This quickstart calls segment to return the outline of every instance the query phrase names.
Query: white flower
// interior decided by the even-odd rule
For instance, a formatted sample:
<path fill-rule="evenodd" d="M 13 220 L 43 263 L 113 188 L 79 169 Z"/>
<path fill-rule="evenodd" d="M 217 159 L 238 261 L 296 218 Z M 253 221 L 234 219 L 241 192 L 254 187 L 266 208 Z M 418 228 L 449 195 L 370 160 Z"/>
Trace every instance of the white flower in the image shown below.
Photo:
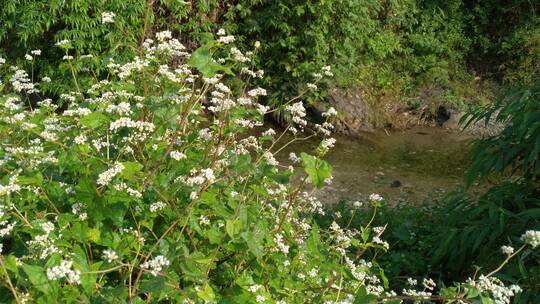
<path fill-rule="evenodd" d="M 59 47 L 65 47 L 69 46 L 71 42 L 70 41 L 70 40 L 65 39 L 63 40 L 62 40 L 56 43 L 55 45 Z"/>
<path fill-rule="evenodd" d="M 256 298 L 256 302 L 258 303 L 262 303 L 266 300 L 264 296 L 260 295 L 257 295 Z"/>
<path fill-rule="evenodd" d="M 337 115 L 337 111 L 334 109 L 336 108 L 330 107 L 326 112 L 322 113 L 323 118 L 324 117 L 328 117 Z"/>
<path fill-rule="evenodd" d="M 369 198 L 370 201 L 377 202 L 383 201 L 383 197 L 381 195 L 373 193 L 373 194 L 370 195 Z"/>
<path fill-rule="evenodd" d="M 317 90 L 318 88 L 316 84 L 311 83 L 307 83 L 307 87 L 311 90 Z"/>
<path fill-rule="evenodd" d="M 41 54 L 41 50 L 37 49 L 36 50 L 32 50 L 31 53 L 32 55 L 36 56 L 40 56 Z"/>
<path fill-rule="evenodd" d="M 42 78 L 42 81 L 45 82 L 51 82 L 51 78 L 46 76 Z"/>
<path fill-rule="evenodd" d="M 514 248 L 510 246 L 501 246 L 501 250 L 503 254 L 508 255 L 512 255 L 510 254 L 514 253 Z"/>
<path fill-rule="evenodd" d="M 199 218 L 199 223 L 201 226 L 205 226 L 210 225 L 210 220 L 203 215 L 202 214 Z"/>
<path fill-rule="evenodd" d="M 110 182 L 114 177 L 122 172 L 125 166 L 121 163 L 116 163 L 114 166 L 99 175 L 97 182 L 100 185 L 105 186 L 109 184 Z"/>
<path fill-rule="evenodd" d="M 534 248 L 540 245 L 540 231 L 527 230 L 521 237 L 521 240 L 525 243 L 532 246 Z"/>
<path fill-rule="evenodd" d="M 25 54 L 25 59 L 29 61 L 32 61 L 33 59 L 33 57 L 31 55 L 27 54 Z"/>
<path fill-rule="evenodd" d="M 160 201 L 157 202 L 152 204 L 151 204 L 149 209 L 150 209 L 151 212 L 156 212 L 165 208 L 166 206 L 166 204 Z"/>
<path fill-rule="evenodd" d="M 119 258 L 116 252 L 112 250 L 108 249 L 106 250 L 104 250 L 102 255 L 104 260 L 105 260 L 109 263 L 111 263 Z"/>
<path fill-rule="evenodd" d="M 231 35 L 227 36 L 222 36 L 217 40 L 222 43 L 227 44 L 231 43 L 235 41 L 235 37 Z"/>
<path fill-rule="evenodd" d="M 59 266 L 55 266 L 47 269 L 46 273 L 49 280 L 58 280 L 64 278 L 71 284 L 80 284 L 80 271 L 72 269 L 73 262 L 69 261 L 63 260 Z"/>
<path fill-rule="evenodd" d="M 114 23 L 114 18 L 116 17 L 115 13 L 111 12 L 103 12 L 101 16 L 101 20 L 103 24 L 108 23 Z"/>
<path fill-rule="evenodd" d="M 173 159 L 178 161 L 182 159 L 185 159 L 186 157 L 186 155 L 185 154 L 178 151 L 171 151 L 170 154 L 171 158 L 173 158 Z"/>
<path fill-rule="evenodd" d="M 168 40 L 172 38 L 172 34 L 171 31 L 166 30 L 168 31 L 163 31 L 156 33 L 156 37 L 159 41 L 163 41 Z"/>
<path fill-rule="evenodd" d="M 74 138 L 74 142 L 79 145 L 80 145 L 84 144 L 87 140 L 87 138 L 84 134 L 80 134 L 82 135 L 79 135 Z"/>
<path fill-rule="evenodd" d="M 301 160 L 301 158 L 297 156 L 294 152 L 290 152 L 289 155 L 289 160 L 290 160 L 294 163 L 299 163 Z"/>
<path fill-rule="evenodd" d="M 145 262 L 140 265 L 141 268 L 149 271 L 153 276 L 157 276 L 159 272 L 161 272 L 162 271 L 164 267 L 168 266 L 170 263 L 168 259 L 164 256 L 163 255 L 159 255 L 150 260 Z"/>

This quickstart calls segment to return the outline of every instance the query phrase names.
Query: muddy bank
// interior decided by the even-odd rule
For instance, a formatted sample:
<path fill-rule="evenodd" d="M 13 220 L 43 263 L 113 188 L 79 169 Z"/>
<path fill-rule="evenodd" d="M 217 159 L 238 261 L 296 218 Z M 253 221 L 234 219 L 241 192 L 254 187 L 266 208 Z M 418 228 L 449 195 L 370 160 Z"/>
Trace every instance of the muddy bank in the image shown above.
<path fill-rule="evenodd" d="M 320 120 L 321 114 L 329 107 L 334 107 L 339 114 L 334 122 L 337 133 L 352 137 L 362 137 L 368 132 L 376 132 L 376 130 L 400 130 L 419 127 L 438 127 L 453 132 L 461 132 L 467 135 L 481 136 L 494 135 L 501 131 L 503 126 L 492 122 L 486 125 L 483 121 L 471 125 L 464 130 L 460 122 L 467 112 L 450 106 L 440 105 L 433 109 L 424 108 L 416 109 L 409 108 L 402 103 L 390 103 L 374 106 L 369 104 L 362 91 L 358 89 L 343 90 L 337 89 L 331 89 L 325 103 L 314 104 L 310 110 L 310 115 L 314 121 Z"/>

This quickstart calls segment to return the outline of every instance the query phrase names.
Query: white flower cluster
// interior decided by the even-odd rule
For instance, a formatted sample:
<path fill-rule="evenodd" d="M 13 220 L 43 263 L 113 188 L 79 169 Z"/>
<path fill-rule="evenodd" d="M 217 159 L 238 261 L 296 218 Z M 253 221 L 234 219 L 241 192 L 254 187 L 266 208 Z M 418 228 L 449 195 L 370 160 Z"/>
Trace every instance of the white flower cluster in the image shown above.
<path fill-rule="evenodd" d="M 525 243 L 532 246 L 532 248 L 535 248 L 540 245 L 540 231 L 528 230 L 521 236 L 521 240 Z"/>
<path fill-rule="evenodd" d="M 306 110 L 302 102 L 297 102 L 293 104 L 286 106 L 285 110 L 289 112 L 292 118 L 292 121 L 297 124 L 301 127 L 303 127 L 307 125 L 307 121 L 303 118 L 306 117 Z"/>
<path fill-rule="evenodd" d="M 381 195 L 373 193 L 369 196 L 369 200 L 373 202 L 380 202 L 384 200 L 384 199 Z"/>
<path fill-rule="evenodd" d="M 476 287 L 482 293 L 489 293 L 493 298 L 495 304 L 507 304 L 511 303 L 511 297 L 520 292 L 521 292 L 521 288 L 516 285 L 505 286 L 503 282 L 497 278 L 493 277 L 489 277 L 481 275 L 476 282 L 469 279 L 468 282 L 471 286 Z"/>
<path fill-rule="evenodd" d="M 157 202 L 150 205 L 149 210 L 152 212 L 156 212 L 165 208 L 166 208 L 166 204 L 160 201 Z"/>
<path fill-rule="evenodd" d="M 194 175 L 198 173 L 197 172 L 196 170 L 192 171 L 193 176 L 189 178 L 186 180 L 186 184 L 190 186 L 199 185 L 203 184 L 206 180 L 209 183 L 213 183 L 215 180 L 214 172 L 212 168 L 208 168 L 206 169 L 202 169 L 200 170 L 198 175 Z"/>
<path fill-rule="evenodd" d="M 114 19 L 116 16 L 116 14 L 112 12 L 103 12 L 101 15 L 101 20 L 103 24 L 108 23 L 114 23 Z"/>
<path fill-rule="evenodd" d="M 97 183 L 99 185 L 105 186 L 109 184 L 115 176 L 119 174 L 123 171 L 125 167 L 122 163 L 116 163 L 114 166 L 100 174 L 98 178 Z"/>
<path fill-rule="evenodd" d="M 67 279 L 68 283 L 73 284 L 81 284 L 80 271 L 72 269 L 73 263 L 72 261 L 63 260 L 60 265 L 51 267 L 47 269 L 46 273 L 49 280 L 59 280 L 63 278 Z"/>
<path fill-rule="evenodd" d="M 163 268 L 167 266 L 171 263 L 170 262 L 165 256 L 161 255 L 159 255 L 150 260 L 145 262 L 140 265 L 141 268 L 149 271 L 153 276 L 157 276 L 163 269 Z"/>
<path fill-rule="evenodd" d="M 513 254 L 514 252 L 514 248 L 510 246 L 501 246 L 501 250 L 503 254 L 508 255 L 508 256 Z"/>
<path fill-rule="evenodd" d="M 288 254 L 290 246 L 285 244 L 282 234 L 278 233 L 277 232 L 274 238 L 274 242 L 276 243 L 276 251 L 279 251 L 285 254 Z"/>
<path fill-rule="evenodd" d="M 25 92 L 29 94 L 33 93 L 37 93 L 39 92 L 31 81 L 28 74 L 25 70 L 17 69 L 10 79 L 10 82 L 16 92 Z"/>
<path fill-rule="evenodd" d="M 20 191 L 21 187 L 18 183 L 17 185 L 17 175 L 14 175 L 10 177 L 7 185 L 1 185 L 0 183 L 0 197 L 4 195 L 8 195 L 14 192 Z"/>
<path fill-rule="evenodd" d="M 103 259 L 109 263 L 111 263 L 115 261 L 119 258 L 116 252 L 112 250 L 108 249 L 107 249 L 103 251 L 102 255 Z"/>

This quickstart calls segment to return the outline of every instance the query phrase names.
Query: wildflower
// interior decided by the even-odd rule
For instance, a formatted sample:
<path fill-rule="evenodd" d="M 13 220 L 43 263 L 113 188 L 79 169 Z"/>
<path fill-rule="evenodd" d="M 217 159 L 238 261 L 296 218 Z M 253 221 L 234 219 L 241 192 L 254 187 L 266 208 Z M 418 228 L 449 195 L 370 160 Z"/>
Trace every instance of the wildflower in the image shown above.
<path fill-rule="evenodd" d="M 436 287 L 436 283 L 431 279 L 424 278 L 422 283 L 425 289 L 432 290 Z"/>
<path fill-rule="evenodd" d="M 383 201 L 383 197 L 381 195 L 373 193 L 369 196 L 369 200 L 375 202 L 379 202 Z"/>
<path fill-rule="evenodd" d="M 101 20 L 103 24 L 110 23 L 114 23 L 114 18 L 116 17 L 115 13 L 111 12 L 103 12 L 101 15 Z"/>
<path fill-rule="evenodd" d="M 79 145 L 80 145 L 84 144 L 87 140 L 87 138 L 84 134 L 80 134 L 82 135 L 79 135 L 74 138 L 74 142 Z"/>
<path fill-rule="evenodd" d="M 313 90 L 317 90 L 318 88 L 316 84 L 311 83 L 307 83 L 307 85 L 308 89 Z"/>
<path fill-rule="evenodd" d="M 8 221 L 4 221 L 0 222 L 0 227 L 4 226 L 4 227 L 0 229 L 0 237 L 4 237 L 10 234 L 14 227 L 15 227 L 15 223 L 14 222 L 10 224 L 9 225 Z"/>
<path fill-rule="evenodd" d="M 173 159 L 178 161 L 182 159 L 185 159 L 186 157 L 186 155 L 185 154 L 178 151 L 171 151 L 170 154 L 171 158 L 173 158 Z"/>
<path fill-rule="evenodd" d="M 508 256 L 514 253 L 514 248 L 510 246 L 501 246 L 501 250 L 503 254 L 508 255 Z"/>
<path fill-rule="evenodd" d="M 258 303 L 262 303 L 266 300 L 264 296 L 260 295 L 257 295 L 256 298 L 256 302 Z"/>
<path fill-rule="evenodd" d="M 151 212 L 156 212 L 165 208 L 166 206 L 163 202 L 159 201 L 158 202 L 151 204 L 149 209 L 150 209 Z"/>
<path fill-rule="evenodd" d="M 210 225 L 210 220 L 206 217 L 203 215 L 202 214 L 199 218 L 199 223 L 201 226 L 205 226 Z"/>
<path fill-rule="evenodd" d="M 540 245 L 540 231 L 527 230 L 521 237 L 521 240 L 525 243 L 532 246 L 532 248 L 534 248 Z"/>
<path fill-rule="evenodd" d="M 46 76 L 42 78 L 42 81 L 45 82 L 51 82 L 51 78 Z"/>
<path fill-rule="evenodd" d="M 170 31 L 166 30 L 168 31 L 163 31 L 156 33 L 156 39 L 158 39 L 160 41 L 164 41 L 168 40 L 172 38 L 172 34 L 171 31 Z"/>
<path fill-rule="evenodd" d="M 113 167 L 100 174 L 97 181 L 98 184 L 104 186 L 108 185 L 110 182 L 114 177 L 122 172 L 125 166 L 121 163 L 116 163 Z"/>
<path fill-rule="evenodd" d="M 265 89 L 261 88 L 255 88 L 257 89 L 253 89 L 247 92 L 248 95 L 252 97 L 262 96 L 266 96 L 267 95 L 267 91 Z"/>
<path fill-rule="evenodd" d="M 35 56 L 40 56 L 42 51 L 39 49 L 35 49 L 37 50 L 32 50 L 30 53 Z"/>
<path fill-rule="evenodd" d="M 324 117 L 328 117 L 337 115 L 337 111 L 334 109 L 336 108 L 330 107 L 326 112 L 322 113 L 323 118 Z"/>
<path fill-rule="evenodd" d="M 118 256 L 116 252 L 112 250 L 108 249 L 106 250 L 104 250 L 102 255 L 104 260 L 105 260 L 109 263 L 113 263 L 112 262 L 117 260 L 118 258 Z"/>
<path fill-rule="evenodd" d="M 46 273 L 49 280 L 58 280 L 64 278 L 71 284 L 81 284 L 80 276 L 80 272 L 76 270 L 72 269 L 73 262 L 64 260 L 59 264 L 61 265 L 51 267 L 47 269 Z"/>
<path fill-rule="evenodd" d="M 289 155 L 289 160 L 290 160 L 294 163 L 299 163 L 301 160 L 301 158 L 297 156 L 294 152 L 290 152 Z"/>
<path fill-rule="evenodd" d="M 333 147 L 334 147 L 336 140 L 333 138 L 326 138 L 328 139 L 324 139 L 321 143 L 321 148 L 326 151 L 327 150 Z"/>
<path fill-rule="evenodd" d="M 219 36 L 223 36 L 226 35 L 226 31 L 222 28 L 221 28 L 217 31 L 217 35 Z"/>
<path fill-rule="evenodd" d="M 63 40 L 62 40 L 56 43 L 55 45 L 61 48 L 68 48 L 72 45 L 71 44 L 70 40 L 65 39 Z"/>
<path fill-rule="evenodd" d="M 231 43 L 235 41 L 235 37 L 231 35 L 227 36 L 222 36 L 217 40 L 222 43 L 227 44 Z"/>
<path fill-rule="evenodd" d="M 159 272 L 161 272 L 162 271 L 164 267 L 169 266 L 170 262 L 165 256 L 161 255 L 159 255 L 150 260 L 145 262 L 140 265 L 141 268 L 149 271 L 153 276 L 157 276 Z"/>
<path fill-rule="evenodd" d="M 25 54 L 25 59 L 29 61 L 33 61 L 33 57 L 31 55 L 27 54 Z"/>

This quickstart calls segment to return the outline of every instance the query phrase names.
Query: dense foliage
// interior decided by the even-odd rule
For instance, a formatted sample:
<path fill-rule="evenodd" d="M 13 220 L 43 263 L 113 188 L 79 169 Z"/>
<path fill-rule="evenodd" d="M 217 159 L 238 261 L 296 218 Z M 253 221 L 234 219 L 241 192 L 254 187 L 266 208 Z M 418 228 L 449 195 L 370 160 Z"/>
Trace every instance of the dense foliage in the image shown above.
<path fill-rule="evenodd" d="M 119 49 L 127 56 L 135 50 L 129 48 L 134 43 L 141 43 L 147 34 L 166 28 L 178 34 L 180 41 L 191 50 L 205 41 L 203 33 L 223 27 L 235 34 L 241 46 L 250 47 L 257 41 L 261 41 L 264 48 L 253 58 L 259 69 L 264 69 L 267 75 L 260 83 L 273 90 L 264 103 L 280 107 L 284 100 L 301 93 L 306 88 L 298 84 L 309 82 L 313 74 L 328 64 L 334 66 L 335 77 L 330 86 L 360 86 L 368 102 L 374 103 L 375 112 L 385 112 L 391 102 L 396 104 L 392 109 L 435 110 L 440 103 L 459 105 L 485 101 L 483 96 L 490 93 L 478 94 L 476 75 L 505 79 L 508 83 L 532 81 L 539 71 L 536 63 L 540 59 L 538 5 L 528 1 L 432 1 L 410 0 L 388 1 L 384 0 L 294 1 L 247 0 L 222 1 L 212 0 L 183 2 L 173 0 L 75 1 L 16 0 L 3 2 L 0 14 L 0 51 L 10 59 L 23 57 L 30 47 L 43 50 L 42 56 L 34 61 L 36 77 L 48 76 L 59 79 L 43 90 L 50 92 L 60 92 L 59 86 L 70 84 L 59 80 L 68 78 L 70 69 L 59 64 L 64 54 L 52 46 L 53 40 L 70 39 L 77 54 L 93 54 L 97 73 L 104 72 L 109 57 Z M 105 11 L 115 12 L 115 23 L 101 23 L 101 14 Z M 325 90 L 306 98 L 311 102 L 325 97 Z M 281 118 L 284 112 L 281 107 L 274 114 Z M 84 68 L 76 65 L 75 70 Z"/>
<path fill-rule="evenodd" d="M 7 65 L 1 58 L 2 79 L 0 105 L 0 242 L 1 301 L 11 303 L 91 302 L 174 303 L 375 303 L 381 301 L 397 304 L 403 300 L 476 301 L 507 303 L 521 289 L 516 285 L 507 286 L 494 276 L 499 270 L 473 277 L 465 282 L 437 288 L 434 281 L 428 278 L 399 292 L 392 291 L 384 270 L 375 258 L 390 247 L 381 237 L 386 227 L 373 225 L 372 219 L 357 229 L 334 222 L 319 229 L 312 215 L 323 213 L 322 204 L 303 190 L 307 181 L 318 188 L 331 181 L 332 166 L 321 159 L 335 142 L 328 137 L 332 126 L 327 122 L 314 127 L 324 138 L 314 153 L 289 156 L 304 169 L 299 183 L 289 183 L 295 167 L 280 165 L 274 157 L 287 143 L 271 128 L 250 136 L 244 131 L 261 125 L 263 116 L 270 110 L 256 100 L 268 94 L 264 88 L 251 88 L 249 80 L 264 74 L 249 64 L 257 49 L 243 53 L 231 43 L 236 39 L 221 29 L 215 38 L 207 34 L 203 46 L 190 53 L 169 31 L 158 32 L 153 39 L 146 39 L 131 60 L 109 61 L 105 78 L 96 78 L 91 82 L 81 82 L 75 67 L 78 63 L 87 69 L 82 73 L 94 75 L 90 55 L 72 56 L 73 44 L 67 39 L 55 43 L 64 54 L 63 60 L 71 70 L 72 89 L 61 92 L 59 98 L 42 100 L 33 105 L 29 97 L 49 81 L 33 82 L 30 71 Z M 297 141 L 304 137 L 306 110 L 301 101 L 290 100 L 286 107 L 292 122 L 286 129 Z M 540 232 L 527 230 L 519 240 L 521 247 L 507 257 L 501 267 L 519 252 L 540 246 Z M 331 74 L 330 67 L 324 67 L 312 81 L 314 85 Z M 368 200 L 376 210 L 384 199 L 374 193 Z M 113 23 L 115 15 L 104 11 L 102 23 Z M 332 108 L 324 114 L 328 118 L 336 114 Z M 39 50 L 32 50 L 33 56 L 39 56 Z"/>

